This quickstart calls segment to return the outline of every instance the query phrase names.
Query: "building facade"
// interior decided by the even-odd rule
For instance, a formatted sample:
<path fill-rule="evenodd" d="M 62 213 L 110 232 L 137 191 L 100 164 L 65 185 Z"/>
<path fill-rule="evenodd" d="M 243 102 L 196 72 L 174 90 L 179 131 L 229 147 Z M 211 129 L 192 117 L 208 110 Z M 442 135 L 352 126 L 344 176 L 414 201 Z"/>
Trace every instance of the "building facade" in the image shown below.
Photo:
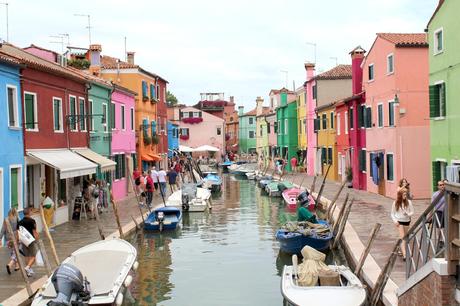
<path fill-rule="evenodd" d="M 226 148 L 226 152 L 234 152 L 234 153 L 238 151 L 239 140 L 239 126 L 238 113 L 236 110 L 232 109 L 233 110 L 229 111 L 225 114 L 225 122 L 226 128 L 225 132 Z"/>
<path fill-rule="evenodd" d="M 311 63 L 305 63 L 304 67 L 306 71 L 306 80 L 304 84 L 305 91 L 306 95 L 306 130 L 307 142 L 306 165 L 307 173 L 310 177 L 316 175 L 319 169 L 317 169 L 316 155 L 317 151 L 317 136 L 315 132 L 316 112 L 315 113 L 316 105 L 316 101 L 317 95 L 315 75 L 315 64 Z"/>
<path fill-rule="evenodd" d="M 170 158 L 174 156 L 175 156 L 175 152 L 179 149 L 179 128 L 178 124 L 173 123 L 169 121 L 167 122 L 168 140 L 168 157 Z"/>
<path fill-rule="evenodd" d="M 298 129 L 297 124 L 297 103 L 295 99 L 288 102 L 288 95 L 287 90 L 282 89 L 280 96 L 280 106 L 276 110 L 278 126 L 277 146 L 278 148 L 278 156 L 286 160 L 286 171 L 292 171 L 290 160 L 294 157 L 298 158 L 297 154 L 298 146 L 297 140 L 298 140 L 296 133 Z"/>
<path fill-rule="evenodd" d="M 319 165 L 318 164 L 319 174 L 323 175 L 323 176 L 327 174 L 326 178 L 333 180 L 337 180 L 337 154 L 336 141 L 335 102 L 315 108 L 318 115 L 316 127 L 317 133 L 317 142 Z"/>
<path fill-rule="evenodd" d="M 307 136 L 306 132 L 307 128 L 306 103 L 306 94 L 305 87 L 302 86 L 296 90 L 297 98 L 297 114 L 298 128 L 297 132 L 298 138 L 298 149 L 300 152 L 300 159 L 299 164 L 304 165 L 305 163 L 307 151 Z"/>
<path fill-rule="evenodd" d="M 245 154 L 257 153 L 256 152 L 256 109 L 251 110 L 250 112 L 244 113 L 244 109 L 243 105 L 238 107 L 239 127 L 239 152 Z"/>

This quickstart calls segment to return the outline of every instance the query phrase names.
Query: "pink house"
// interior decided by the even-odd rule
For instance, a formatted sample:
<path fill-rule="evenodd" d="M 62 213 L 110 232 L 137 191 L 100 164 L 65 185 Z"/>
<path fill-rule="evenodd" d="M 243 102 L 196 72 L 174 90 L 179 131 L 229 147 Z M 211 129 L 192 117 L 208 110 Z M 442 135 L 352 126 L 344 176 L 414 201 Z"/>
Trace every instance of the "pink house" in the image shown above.
<path fill-rule="evenodd" d="M 366 148 L 368 160 L 364 159 L 367 179 L 367 190 L 376 193 L 392 198 L 396 197 L 399 180 L 405 178 L 409 181 L 412 194 L 417 198 L 428 198 L 430 194 L 430 143 L 429 118 L 429 103 L 428 86 L 429 82 L 428 47 L 426 35 L 422 33 L 412 34 L 378 33 L 376 38 L 363 64 L 364 79 L 363 84 L 366 94 L 365 106 L 362 110 L 362 116 L 366 133 Z"/>
<path fill-rule="evenodd" d="M 315 107 L 316 109 L 316 82 L 314 78 L 315 76 L 315 64 L 311 63 L 305 63 L 306 75 L 306 81 L 304 84 L 306 96 L 306 124 L 307 146 L 307 151 L 306 166 L 308 175 L 313 176 L 317 173 L 319 169 L 315 169 L 316 162 L 317 140 L 317 135 L 314 130 L 314 121 L 316 118 Z"/>
<path fill-rule="evenodd" d="M 136 93 L 118 85 L 114 85 L 114 90 L 112 94 L 112 102 L 115 107 L 115 112 L 116 122 L 125 122 L 124 128 L 120 128 L 112 130 L 111 155 L 113 156 L 120 155 L 125 157 L 121 159 L 127 163 L 126 171 L 132 174 L 133 170 L 133 165 L 137 165 L 136 157 L 135 120 L 135 97 Z M 114 179 L 112 189 L 114 200 L 120 200 L 125 198 L 132 187 L 131 183 L 129 179 L 130 175 L 122 175 L 120 179 Z"/>

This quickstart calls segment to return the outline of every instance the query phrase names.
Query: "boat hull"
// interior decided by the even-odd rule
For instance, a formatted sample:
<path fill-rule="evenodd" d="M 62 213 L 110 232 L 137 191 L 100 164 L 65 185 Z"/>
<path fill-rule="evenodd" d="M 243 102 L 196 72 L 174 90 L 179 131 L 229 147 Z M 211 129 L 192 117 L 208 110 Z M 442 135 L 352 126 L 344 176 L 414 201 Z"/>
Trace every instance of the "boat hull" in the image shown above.
<path fill-rule="evenodd" d="M 332 233 L 325 237 L 320 237 L 313 233 L 311 236 L 305 236 L 300 233 L 294 232 L 289 232 L 283 229 L 279 229 L 276 233 L 276 238 L 280 244 L 280 250 L 285 253 L 292 254 L 300 254 L 303 247 L 307 245 L 317 250 L 322 251 L 327 250 L 333 237 Z M 319 222 L 323 224 L 328 224 L 324 220 Z"/>
<path fill-rule="evenodd" d="M 175 207 L 162 207 L 157 209 L 156 209 L 148 215 L 147 219 L 145 220 L 144 229 L 150 231 L 169 230 L 173 230 L 177 228 L 182 217 L 181 210 Z M 159 212 L 164 212 L 164 218 L 163 222 L 159 222 L 157 218 Z"/>

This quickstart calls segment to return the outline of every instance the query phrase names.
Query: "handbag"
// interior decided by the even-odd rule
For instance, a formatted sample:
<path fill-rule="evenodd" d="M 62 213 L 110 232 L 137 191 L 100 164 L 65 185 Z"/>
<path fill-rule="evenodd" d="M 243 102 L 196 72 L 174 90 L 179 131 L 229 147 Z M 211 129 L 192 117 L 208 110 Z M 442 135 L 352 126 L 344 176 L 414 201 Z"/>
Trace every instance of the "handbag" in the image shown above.
<path fill-rule="evenodd" d="M 29 231 L 22 226 L 20 226 L 18 232 L 19 239 L 23 245 L 24 244 L 27 247 L 33 242 L 35 241 L 35 238 L 31 235 Z"/>

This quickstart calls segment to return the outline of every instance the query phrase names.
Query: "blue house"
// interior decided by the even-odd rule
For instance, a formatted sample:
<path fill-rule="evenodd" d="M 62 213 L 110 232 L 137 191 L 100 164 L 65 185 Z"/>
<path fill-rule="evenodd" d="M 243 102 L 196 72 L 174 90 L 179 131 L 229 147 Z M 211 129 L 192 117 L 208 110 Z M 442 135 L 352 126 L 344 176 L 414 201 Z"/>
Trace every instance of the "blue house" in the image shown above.
<path fill-rule="evenodd" d="M 24 206 L 24 180 L 25 176 L 24 163 L 24 150 L 22 126 L 22 121 L 21 92 L 19 76 L 20 69 L 19 62 L 14 58 L 0 53 L 0 101 L 6 101 L 6 103 L 0 103 L 0 137 L 1 141 L 0 150 L 0 221 L 6 217 L 11 207 L 15 207 L 18 211 L 22 211 Z"/>
<path fill-rule="evenodd" d="M 168 121 L 167 123 L 168 139 L 168 157 L 172 157 L 174 154 L 174 150 L 177 150 L 179 147 L 179 132 L 178 125 L 172 123 Z"/>

